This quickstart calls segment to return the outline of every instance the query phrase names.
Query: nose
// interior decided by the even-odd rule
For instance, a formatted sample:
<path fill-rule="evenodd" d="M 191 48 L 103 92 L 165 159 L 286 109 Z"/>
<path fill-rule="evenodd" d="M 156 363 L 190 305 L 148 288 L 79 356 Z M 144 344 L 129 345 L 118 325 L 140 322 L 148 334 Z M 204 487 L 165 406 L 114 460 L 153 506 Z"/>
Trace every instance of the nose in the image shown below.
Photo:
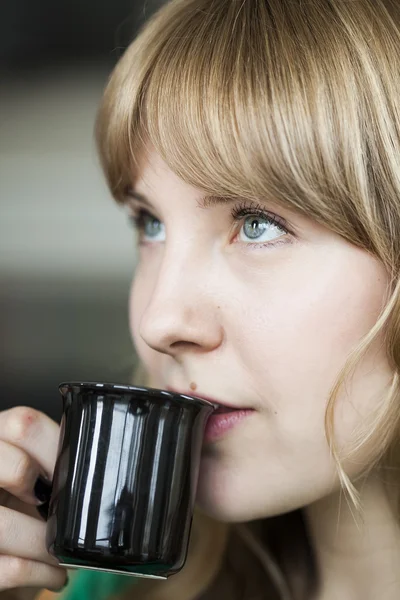
<path fill-rule="evenodd" d="M 210 268 L 195 266 L 195 262 L 182 257 L 178 260 L 172 260 L 167 264 L 165 259 L 161 267 L 149 302 L 142 316 L 140 324 L 140 335 L 147 345 L 156 351 L 176 357 L 186 351 L 197 352 L 212 351 L 219 347 L 224 337 L 218 304 L 217 295 L 210 284 Z"/>

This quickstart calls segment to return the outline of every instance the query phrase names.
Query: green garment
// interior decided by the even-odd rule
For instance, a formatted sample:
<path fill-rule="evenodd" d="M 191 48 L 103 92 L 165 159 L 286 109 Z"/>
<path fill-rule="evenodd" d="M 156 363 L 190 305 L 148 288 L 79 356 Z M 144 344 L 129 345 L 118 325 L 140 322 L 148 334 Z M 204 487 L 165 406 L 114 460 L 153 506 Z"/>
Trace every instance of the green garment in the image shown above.
<path fill-rule="evenodd" d="M 70 580 L 59 600 L 107 600 L 118 595 L 130 587 L 135 585 L 137 581 L 134 577 L 103 572 L 80 569 L 74 572 L 70 572 Z"/>

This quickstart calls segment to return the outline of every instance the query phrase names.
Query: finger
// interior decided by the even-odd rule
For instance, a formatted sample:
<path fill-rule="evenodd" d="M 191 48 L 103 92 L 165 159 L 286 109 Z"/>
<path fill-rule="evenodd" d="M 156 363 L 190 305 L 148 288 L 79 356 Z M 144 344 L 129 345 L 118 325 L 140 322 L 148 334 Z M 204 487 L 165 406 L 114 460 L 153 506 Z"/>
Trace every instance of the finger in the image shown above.
<path fill-rule="evenodd" d="M 45 588 L 51 590 L 58 591 L 65 585 L 67 578 L 67 570 L 60 567 L 55 567 L 39 562 L 13 556 L 4 556 L 0 555 L 0 592 L 16 588 L 29 587 Z"/>
<path fill-rule="evenodd" d="M 0 412 L 0 439 L 10 443 L 24 450 L 42 466 L 48 478 L 52 479 L 57 454 L 59 435 L 60 430 L 59 425 L 43 413 L 32 408 L 23 406 L 19 406 Z"/>
<path fill-rule="evenodd" d="M 35 485 L 40 474 L 41 470 L 37 462 L 28 454 L 24 450 L 4 441 L 0 440 L 0 454 L 1 458 L 0 467 L 0 488 L 19 498 L 25 502 L 36 505 L 43 503 L 44 497 L 39 498 L 35 496 Z"/>
<path fill-rule="evenodd" d="M 38 520 L 28 515 L 19 513 L 6 507 L 0 506 L 0 554 L 19 557 L 46 563 L 53 566 L 58 566 L 59 562 L 55 557 L 49 554 L 45 545 L 46 531 L 46 523 Z"/>
<path fill-rule="evenodd" d="M 4 492 L 7 496 L 5 502 L 1 497 L 1 490 L 0 493 L 0 505 L 4 506 L 15 511 L 28 515 L 43 523 L 44 520 L 39 513 L 37 505 L 36 506 L 28 504 L 16 497 Z"/>

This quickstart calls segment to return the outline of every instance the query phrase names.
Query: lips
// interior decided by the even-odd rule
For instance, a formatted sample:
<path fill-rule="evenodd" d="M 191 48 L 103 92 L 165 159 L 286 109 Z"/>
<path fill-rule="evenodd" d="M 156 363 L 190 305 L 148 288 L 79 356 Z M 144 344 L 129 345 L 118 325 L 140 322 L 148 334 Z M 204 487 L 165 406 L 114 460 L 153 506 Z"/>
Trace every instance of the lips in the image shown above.
<path fill-rule="evenodd" d="M 244 407 L 232 406 L 225 402 L 212 397 L 201 394 L 195 394 L 191 391 L 184 390 L 180 390 L 167 386 L 165 389 L 173 393 L 194 397 L 206 400 L 214 404 L 218 405 L 218 407 L 214 414 L 221 414 L 244 410 L 252 410 L 248 407 Z"/>
<path fill-rule="evenodd" d="M 235 409 L 230 407 L 219 405 L 219 407 L 215 412 L 214 414 L 223 414 L 232 412 L 237 411 L 242 409 Z"/>

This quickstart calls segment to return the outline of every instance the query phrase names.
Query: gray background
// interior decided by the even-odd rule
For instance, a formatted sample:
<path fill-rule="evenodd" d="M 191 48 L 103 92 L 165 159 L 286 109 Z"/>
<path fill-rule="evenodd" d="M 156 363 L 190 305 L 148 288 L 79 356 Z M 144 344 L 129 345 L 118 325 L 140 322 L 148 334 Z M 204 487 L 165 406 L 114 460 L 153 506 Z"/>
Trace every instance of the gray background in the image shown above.
<path fill-rule="evenodd" d="M 116 0 L 100 3 L 93 0 L 56 1 L 9 0 L 0 4 L 0 371 L 1 377 L 0 410 L 17 405 L 35 406 L 58 421 L 62 412 L 58 384 L 63 381 L 93 380 L 129 383 L 136 359 L 129 335 L 127 307 L 129 288 L 135 262 L 134 238 L 123 210 L 111 199 L 98 164 L 93 139 L 93 125 L 97 105 L 111 69 L 138 28 L 161 2 Z"/>

